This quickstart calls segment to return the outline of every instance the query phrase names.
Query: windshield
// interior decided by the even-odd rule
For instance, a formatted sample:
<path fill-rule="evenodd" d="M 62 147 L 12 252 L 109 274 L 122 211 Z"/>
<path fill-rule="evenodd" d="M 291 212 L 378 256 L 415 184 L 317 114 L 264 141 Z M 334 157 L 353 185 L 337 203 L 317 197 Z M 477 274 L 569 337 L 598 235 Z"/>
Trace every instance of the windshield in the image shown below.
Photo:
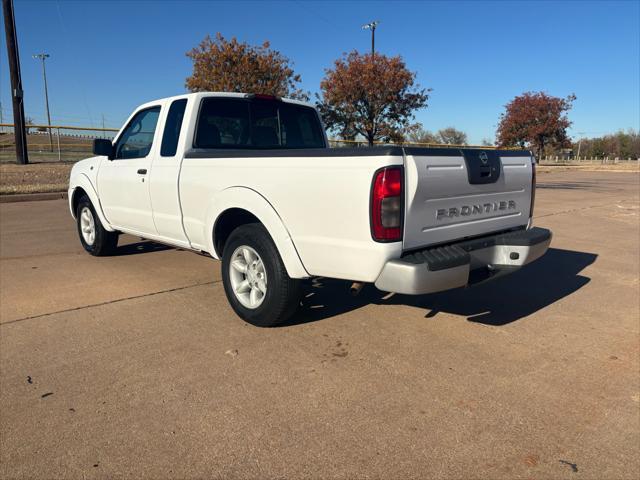
<path fill-rule="evenodd" d="M 306 106 L 288 103 L 276 100 L 212 97 L 202 99 L 194 141 L 194 148 L 263 149 L 284 148 L 289 149 L 312 148 L 325 148 L 325 141 L 318 115 L 314 109 Z"/>

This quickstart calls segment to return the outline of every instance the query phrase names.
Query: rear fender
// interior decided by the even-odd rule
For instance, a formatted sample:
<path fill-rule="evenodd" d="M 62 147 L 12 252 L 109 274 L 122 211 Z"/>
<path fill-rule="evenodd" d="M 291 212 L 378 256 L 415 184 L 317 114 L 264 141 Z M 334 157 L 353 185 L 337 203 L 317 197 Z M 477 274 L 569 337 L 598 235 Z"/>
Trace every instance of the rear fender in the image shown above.
<path fill-rule="evenodd" d="M 207 242 L 208 251 L 215 259 L 220 257 L 214 246 L 214 228 L 218 219 L 226 211 L 233 208 L 243 209 L 255 216 L 266 228 L 274 242 L 282 259 L 288 274 L 292 278 L 306 278 L 310 276 L 304 267 L 289 233 L 282 220 L 273 207 L 264 197 L 254 190 L 244 187 L 231 187 L 217 194 L 208 207 L 206 217 L 204 237 Z"/>

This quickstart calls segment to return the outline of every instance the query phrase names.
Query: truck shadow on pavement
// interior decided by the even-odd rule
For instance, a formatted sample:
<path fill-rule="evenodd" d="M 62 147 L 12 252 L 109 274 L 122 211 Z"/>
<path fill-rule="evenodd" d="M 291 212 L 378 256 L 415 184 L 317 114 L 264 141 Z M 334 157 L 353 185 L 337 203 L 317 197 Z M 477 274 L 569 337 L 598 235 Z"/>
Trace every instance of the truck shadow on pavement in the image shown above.
<path fill-rule="evenodd" d="M 141 241 L 119 245 L 114 253 L 115 256 L 121 256 L 139 254 L 159 251 L 163 251 L 171 249 L 176 250 L 180 250 L 180 249 L 151 241 L 145 240 L 141 240 Z"/>
<path fill-rule="evenodd" d="M 440 312 L 466 316 L 469 321 L 495 326 L 500 326 L 516 321 L 532 314 L 577 291 L 589 282 L 590 278 L 580 275 L 581 271 L 595 262 L 597 254 L 552 248 L 540 259 L 510 275 L 471 287 L 420 296 L 392 295 L 380 291 L 368 284 L 356 298 L 349 295 L 350 282 L 325 279 L 314 280 L 306 289 L 301 311 L 283 327 L 322 320 L 354 310 L 370 304 L 387 305 L 407 305 L 427 310 L 425 318 L 437 317 Z"/>

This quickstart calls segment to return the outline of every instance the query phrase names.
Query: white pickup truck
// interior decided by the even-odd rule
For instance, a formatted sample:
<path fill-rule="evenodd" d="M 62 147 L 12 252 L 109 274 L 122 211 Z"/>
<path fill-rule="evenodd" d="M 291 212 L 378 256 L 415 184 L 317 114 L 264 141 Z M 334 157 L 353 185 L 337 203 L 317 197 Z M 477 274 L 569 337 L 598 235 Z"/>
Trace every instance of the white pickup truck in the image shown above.
<path fill-rule="evenodd" d="M 209 254 L 222 262 L 222 279 L 228 300 L 239 317 L 258 326 L 273 326 L 290 318 L 300 304 L 302 280 L 317 276 L 349 280 L 357 286 L 373 282 L 380 290 L 405 294 L 422 294 L 461 287 L 513 271 L 543 255 L 551 242 L 550 231 L 531 227 L 535 185 L 535 160 L 529 151 L 384 146 L 372 148 L 330 148 L 319 117 L 313 106 L 292 100 L 254 94 L 194 93 L 150 102 L 136 109 L 113 141 L 94 140 L 94 157 L 76 163 L 71 172 L 68 199 L 83 247 L 92 255 L 114 254 L 119 233 L 125 232 L 166 244 Z"/>

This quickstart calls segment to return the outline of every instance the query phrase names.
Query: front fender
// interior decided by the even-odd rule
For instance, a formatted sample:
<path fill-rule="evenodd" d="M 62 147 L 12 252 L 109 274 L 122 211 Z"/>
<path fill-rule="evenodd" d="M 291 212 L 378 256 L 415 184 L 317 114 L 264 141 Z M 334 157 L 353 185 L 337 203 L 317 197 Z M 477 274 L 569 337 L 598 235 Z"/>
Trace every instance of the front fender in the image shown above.
<path fill-rule="evenodd" d="M 73 208 L 74 194 L 76 194 L 76 189 L 81 188 L 86 192 L 105 230 L 112 232 L 114 230 L 109 223 L 104 215 L 97 193 L 93 185 L 87 175 L 83 173 L 79 173 L 71 175 L 68 193 L 68 200 L 72 216 L 76 217 Z"/>
<path fill-rule="evenodd" d="M 217 194 L 208 206 L 206 214 L 205 231 L 203 236 L 207 242 L 208 251 L 216 258 L 220 258 L 215 249 L 213 233 L 217 220 L 225 211 L 235 208 L 243 209 L 254 215 L 265 227 L 271 236 L 282 259 L 288 274 L 292 278 L 306 278 L 310 276 L 306 270 L 299 256 L 292 239 L 283 221 L 269 202 L 256 191 L 246 187 L 230 187 Z"/>

